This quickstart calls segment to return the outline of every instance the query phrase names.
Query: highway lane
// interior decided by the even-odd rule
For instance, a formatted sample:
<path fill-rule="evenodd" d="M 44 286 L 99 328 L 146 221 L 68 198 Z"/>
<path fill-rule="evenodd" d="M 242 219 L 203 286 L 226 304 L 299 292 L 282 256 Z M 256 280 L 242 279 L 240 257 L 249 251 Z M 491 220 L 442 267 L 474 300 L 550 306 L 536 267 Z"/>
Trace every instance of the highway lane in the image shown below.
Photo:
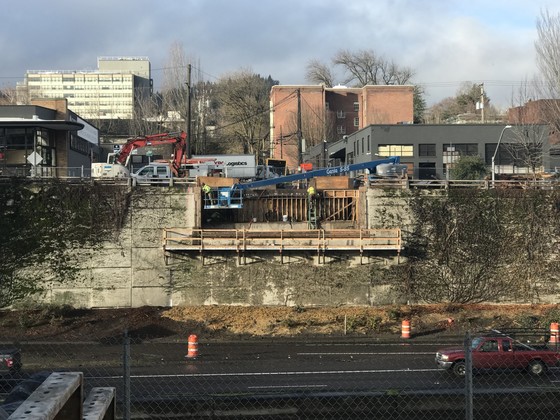
<path fill-rule="evenodd" d="M 287 342 L 268 344 L 253 343 L 215 343 L 202 347 L 198 360 L 187 360 L 180 349 L 176 349 L 176 354 L 168 353 L 157 363 L 132 366 L 131 385 L 135 394 L 195 396 L 223 394 L 318 393 L 361 392 L 427 391 L 458 390 L 464 388 L 464 381 L 436 369 L 434 359 L 435 351 L 446 343 L 324 343 L 307 343 Z M 533 377 L 525 373 L 485 373 L 474 375 L 474 389 L 498 389 L 560 387 L 560 372 L 556 368 L 543 377 Z M 132 353 L 141 351 L 152 356 L 162 355 L 159 344 L 136 347 Z M 119 386 L 120 376 L 96 376 L 95 381 Z"/>

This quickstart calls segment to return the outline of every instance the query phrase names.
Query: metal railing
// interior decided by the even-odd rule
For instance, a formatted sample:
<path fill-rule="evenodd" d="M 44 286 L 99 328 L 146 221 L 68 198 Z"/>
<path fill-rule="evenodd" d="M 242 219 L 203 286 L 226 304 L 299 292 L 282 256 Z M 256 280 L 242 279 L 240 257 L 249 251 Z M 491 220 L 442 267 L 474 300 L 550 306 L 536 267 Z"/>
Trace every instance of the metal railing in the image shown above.
<path fill-rule="evenodd" d="M 454 188 L 497 189 L 547 189 L 552 190 L 560 188 L 560 178 L 534 179 L 521 179 L 499 180 L 465 180 L 443 179 L 416 179 L 404 178 L 400 179 L 386 178 L 380 178 L 373 181 L 366 181 L 367 188 L 394 189 L 450 189 Z M 44 167 L 38 166 L 34 169 L 26 166 L 18 167 L 0 167 L 0 179 L 17 177 L 29 180 L 43 180 L 58 179 L 73 182 L 79 181 L 88 182 L 92 180 L 101 183 L 127 183 L 134 186 L 156 186 L 163 185 L 167 186 L 180 185 L 196 185 L 196 179 L 175 177 L 171 178 L 156 178 L 137 180 L 133 178 L 91 178 L 91 169 L 85 166 L 69 167 Z"/>
<path fill-rule="evenodd" d="M 299 230 L 215 229 L 200 229 L 164 228 L 164 251 L 186 251 L 225 250 L 236 251 L 259 250 L 318 250 L 322 251 L 331 250 L 391 250 L 398 251 L 402 249 L 400 229 L 343 229 L 327 230 L 321 229 Z"/>

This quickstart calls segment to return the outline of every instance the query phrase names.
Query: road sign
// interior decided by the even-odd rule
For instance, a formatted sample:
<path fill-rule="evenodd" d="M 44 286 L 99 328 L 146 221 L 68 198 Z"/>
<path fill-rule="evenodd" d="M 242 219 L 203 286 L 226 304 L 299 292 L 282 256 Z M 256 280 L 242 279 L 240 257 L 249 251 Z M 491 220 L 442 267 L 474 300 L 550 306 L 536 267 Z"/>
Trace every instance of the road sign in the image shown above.
<path fill-rule="evenodd" d="M 28 156 L 27 161 L 34 166 L 35 166 L 39 165 L 42 161 L 43 159 L 39 154 L 34 151 Z"/>

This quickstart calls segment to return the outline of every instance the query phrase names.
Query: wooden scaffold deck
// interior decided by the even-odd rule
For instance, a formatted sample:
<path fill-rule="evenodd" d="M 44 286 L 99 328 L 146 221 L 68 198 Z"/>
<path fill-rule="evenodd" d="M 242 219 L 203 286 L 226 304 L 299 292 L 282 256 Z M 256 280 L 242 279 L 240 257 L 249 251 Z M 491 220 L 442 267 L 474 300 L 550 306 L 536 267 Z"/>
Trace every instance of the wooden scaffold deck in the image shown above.
<path fill-rule="evenodd" d="M 165 253 L 196 253 L 203 258 L 206 253 L 221 251 L 237 252 L 238 263 L 243 264 L 246 252 L 257 252 L 274 251 L 279 253 L 283 263 L 283 251 L 315 251 L 319 259 L 327 253 L 333 251 L 359 252 L 361 262 L 364 252 L 395 251 L 399 256 L 402 249 L 401 234 L 401 229 L 338 229 L 328 230 L 322 229 L 294 230 L 222 229 L 198 229 L 169 228 L 164 229 L 163 246 Z"/>

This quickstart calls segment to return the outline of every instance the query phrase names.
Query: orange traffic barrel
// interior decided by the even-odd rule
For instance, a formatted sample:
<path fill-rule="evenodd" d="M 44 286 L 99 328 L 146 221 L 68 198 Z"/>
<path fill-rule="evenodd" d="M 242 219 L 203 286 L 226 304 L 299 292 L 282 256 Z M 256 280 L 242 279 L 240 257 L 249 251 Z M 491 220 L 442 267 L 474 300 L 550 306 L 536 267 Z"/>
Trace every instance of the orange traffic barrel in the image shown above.
<path fill-rule="evenodd" d="M 401 325 L 402 333 L 401 338 L 405 339 L 409 339 L 410 337 L 411 329 L 410 320 L 403 320 Z"/>
<path fill-rule="evenodd" d="M 550 339 L 549 343 L 554 344 L 558 344 L 559 342 L 559 323 L 555 322 L 552 322 L 550 328 Z"/>
<path fill-rule="evenodd" d="M 198 339 L 197 335 L 191 334 L 193 335 L 189 335 L 188 340 L 188 350 L 186 358 L 193 359 L 194 359 L 198 357 Z"/>

